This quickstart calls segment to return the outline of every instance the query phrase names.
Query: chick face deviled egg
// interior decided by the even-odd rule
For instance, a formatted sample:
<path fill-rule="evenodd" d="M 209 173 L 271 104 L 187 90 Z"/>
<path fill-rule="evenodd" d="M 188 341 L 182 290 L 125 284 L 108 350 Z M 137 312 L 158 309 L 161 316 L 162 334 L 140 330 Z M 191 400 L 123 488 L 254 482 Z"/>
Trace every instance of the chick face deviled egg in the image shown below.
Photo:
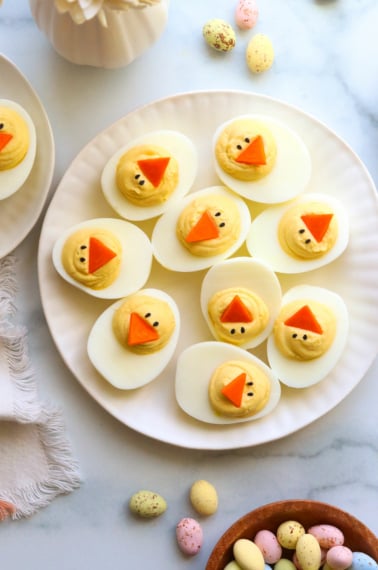
<path fill-rule="evenodd" d="M 201 309 L 204 317 L 215 339 L 248 349 L 261 344 L 268 336 L 272 330 L 275 319 L 278 314 L 281 303 L 281 287 L 278 279 L 269 266 L 258 260 L 246 257 L 237 257 L 220 262 L 209 269 L 202 282 L 200 298 Z"/>
<path fill-rule="evenodd" d="M 328 194 L 312 193 L 305 194 L 284 205 L 271 206 L 265 210 L 253 220 L 246 242 L 249 253 L 262 259 L 269 263 L 274 271 L 285 273 L 298 273 L 322 267 L 339 257 L 346 248 L 349 240 L 349 220 L 346 211 L 336 198 Z"/>
<path fill-rule="evenodd" d="M 299 285 L 291 289 L 284 294 L 280 312 L 275 322 L 272 334 L 268 337 L 267 354 L 269 364 L 282 383 L 293 388 L 302 388 L 313 385 L 322 380 L 332 371 L 340 357 L 347 341 L 349 320 L 347 309 L 343 299 L 336 293 L 324 288 L 306 285 Z"/>
<path fill-rule="evenodd" d="M 34 164 L 37 144 L 36 130 L 33 121 L 25 109 L 17 103 L 13 101 L 4 99 L 0 99 L 0 200 L 10 196 L 20 189 L 28 177 Z"/>
<path fill-rule="evenodd" d="M 247 206 L 241 199 L 221 186 L 215 186 L 192 193 L 179 203 L 172 207 L 157 221 L 152 236 L 152 243 L 155 257 L 166 268 L 177 271 L 197 271 L 208 267 L 232 255 L 243 243 L 248 232 L 250 224 L 250 214 Z"/>
<path fill-rule="evenodd" d="M 152 132 L 132 140 L 129 144 L 125 145 L 110 158 L 103 170 L 101 178 L 101 184 L 103 193 L 110 206 L 123 218 L 135 221 L 152 218 L 163 213 L 168 206 L 176 200 L 180 199 L 190 190 L 197 172 L 197 155 L 195 147 L 188 137 L 179 132 L 166 130 Z"/>
<path fill-rule="evenodd" d="M 144 232 L 134 225 L 123 220 L 108 218 L 97 218 L 82 222 L 66 230 L 55 243 L 53 249 L 53 263 L 58 273 L 70 284 L 93 296 L 109 299 L 120 298 L 138 290 L 144 285 L 149 276 L 152 263 L 152 249 L 150 241 Z"/>
<path fill-rule="evenodd" d="M 88 340 L 87 351 L 92 364 L 102 376 L 106 380 L 116 388 L 126 390 L 138 388 L 154 380 L 166 367 L 173 355 L 178 341 L 180 326 L 180 317 L 178 308 L 174 300 L 167 294 L 160 290 L 151 288 L 141 290 L 125 298 L 119 300 L 105 310 L 98 318 L 92 328 Z"/>
<path fill-rule="evenodd" d="M 307 148 L 299 136 L 285 125 L 269 117 L 256 115 L 242 115 L 226 122 L 219 126 L 215 133 L 213 142 L 215 170 L 221 181 L 229 188 L 247 199 L 262 203 L 279 203 L 291 199 L 304 190 L 311 176 L 311 160 Z"/>
<path fill-rule="evenodd" d="M 177 362 L 175 388 L 177 401 L 182 410 L 194 418 L 207 423 L 218 424 L 230 424 L 255 420 L 272 412 L 279 402 L 281 391 L 279 382 L 268 366 L 252 354 L 238 347 L 213 341 L 195 344 L 189 347 L 180 354 Z"/>

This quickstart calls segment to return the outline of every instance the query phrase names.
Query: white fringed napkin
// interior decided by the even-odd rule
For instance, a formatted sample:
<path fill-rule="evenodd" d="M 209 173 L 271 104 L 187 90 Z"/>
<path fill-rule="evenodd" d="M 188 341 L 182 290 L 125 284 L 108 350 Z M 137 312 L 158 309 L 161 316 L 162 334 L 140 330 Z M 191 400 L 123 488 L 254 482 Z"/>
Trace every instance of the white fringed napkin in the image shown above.
<path fill-rule="evenodd" d="M 81 484 L 76 462 L 73 458 L 71 448 L 67 439 L 61 412 L 43 404 L 38 400 L 36 379 L 28 356 L 27 331 L 23 326 L 14 325 L 11 320 L 15 313 L 14 298 L 16 290 L 15 271 L 15 260 L 12 256 L 0 260 L 0 520 L 9 515 L 14 519 L 32 515 L 40 508 L 46 506 L 58 495 L 70 492 Z"/>

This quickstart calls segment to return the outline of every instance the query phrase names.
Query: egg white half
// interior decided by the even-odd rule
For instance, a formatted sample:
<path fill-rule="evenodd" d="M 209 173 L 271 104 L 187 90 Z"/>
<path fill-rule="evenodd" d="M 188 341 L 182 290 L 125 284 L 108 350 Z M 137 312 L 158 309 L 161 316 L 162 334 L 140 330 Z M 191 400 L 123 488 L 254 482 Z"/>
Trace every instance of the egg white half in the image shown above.
<path fill-rule="evenodd" d="M 349 218 L 345 209 L 337 199 L 330 195 L 318 193 L 305 193 L 289 203 L 271 206 L 266 209 L 253 220 L 246 241 L 247 248 L 251 256 L 257 257 L 265 261 L 277 272 L 291 274 L 305 272 L 322 267 L 338 258 L 347 247 L 349 239 Z M 338 236 L 335 244 L 326 254 L 315 259 L 300 259 L 292 257 L 282 249 L 278 236 L 278 227 L 281 219 L 285 212 L 293 206 L 303 202 L 318 202 L 328 204 L 336 216 L 338 224 Z"/>
<path fill-rule="evenodd" d="M 269 310 L 269 320 L 266 327 L 258 336 L 239 346 L 245 349 L 256 347 L 266 339 L 272 330 L 274 322 L 281 306 L 281 287 L 278 278 L 268 265 L 259 260 L 246 257 L 239 257 L 228 259 L 215 265 L 209 269 L 202 282 L 200 297 L 201 310 L 210 330 L 215 338 L 217 338 L 216 332 L 209 316 L 208 311 L 208 305 L 211 298 L 214 294 L 221 290 L 229 288 L 238 287 L 249 289 L 259 296 L 265 303 Z"/>
<path fill-rule="evenodd" d="M 349 315 L 344 301 L 337 293 L 321 287 L 305 285 L 299 285 L 289 290 L 282 297 L 282 307 L 294 300 L 308 300 L 312 299 L 329 307 L 336 316 L 337 325 L 335 338 L 330 348 L 321 357 L 307 361 L 301 361 L 284 357 L 277 347 L 272 333 L 268 339 L 267 346 L 267 356 L 269 365 L 282 383 L 293 388 L 306 388 L 323 380 L 333 369 L 341 356 L 347 342 L 349 326 Z"/>
<path fill-rule="evenodd" d="M 152 235 L 151 240 L 155 258 L 164 267 L 170 270 L 181 272 L 190 272 L 205 269 L 229 257 L 238 250 L 244 242 L 248 233 L 250 227 L 251 219 L 249 210 L 245 202 L 239 197 L 232 193 L 222 186 L 214 186 L 188 194 L 180 202 L 173 205 L 157 220 Z M 239 211 L 241 224 L 241 229 L 239 237 L 233 245 L 227 250 L 221 254 L 215 256 L 205 257 L 194 256 L 180 243 L 176 235 L 176 223 L 183 209 L 195 199 L 210 194 L 228 195 L 235 203 Z"/>
<path fill-rule="evenodd" d="M 0 171 L 0 200 L 7 198 L 20 189 L 28 178 L 34 164 L 37 147 L 37 138 L 35 126 L 30 116 L 22 106 L 12 100 L 0 99 L 0 105 L 14 109 L 16 111 L 22 116 L 26 123 L 29 131 L 29 148 L 24 158 L 18 165 L 11 169 Z"/>
<path fill-rule="evenodd" d="M 174 300 L 163 291 L 151 288 L 140 290 L 140 293 L 163 300 L 168 303 L 174 315 L 176 326 L 168 343 L 159 351 L 149 354 L 137 354 L 128 350 L 120 344 L 113 333 L 112 322 L 114 314 L 118 308 L 123 303 L 124 299 L 118 300 L 105 310 L 98 318 L 91 329 L 88 339 L 87 350 L 90 361 L 103 378 L 118 389 L 127 390 L 138 388 L 154 380 L 164 369 L 168 364 L 174 353 L 178 341 L 180 328 L 180 317 L 179 310 Z"/>
<path fill-rule="evenodd" d="M 144 286 L 150 274 L 153 259 L 151 242 L 144 232 L 133 224 L 124 220 L 109 218 L 96 218 L 82 222 L 65 230 L 54 244 L 52 255 L 54 267 L 63 279 L 77 288 L 92 296 L 105 299 L 117 299 L 135 292 Z M 95 290 L 80 283 L 72 278 L 65 270 L 62 263 L 62 252 L 66 239 L 77 230 L 86 227 L 97 229 L 103 228 L 111 232 L 118 238 L 122 245 L 122 255 L 120 272 L 116 280 L 109 286 L 103 289 Z"/>
<path fill-rule="evenodd" d="M 275 375 L 269 367 L 255 356 L 241 348 L 215 341 L 208 341 L 195 344 L 184 350 L 180 355 L 177 362 L 175 385 L 176 400 L 183 411 L 194 418 L 207 423 L 216 424 L 230 424 L 241 423 L 256 420 L 272 412 L 279 402 L 281 394 L 280 384 Z M 208 385 L 214 370 L 223 363 L 231 360 L 238 360 L 249 361 L 260 366 L 271 382 L 271 393 L 267 405 L 258 413 L 253 416 L 242 418 L 229 418 L 218 415 L 211 406 L 208 395 Z"/>
<path fill-rule="evenodd" d="M 275 140 L 277 149 L 276 162 L 271 172 L 262 179 L 254 181 L 244 181 L 236 179 L 222 170 L 215 157 L 215 150 L 213 151 L 215 171 L 222 182 L 235 192 L 249 200 L 261 203 L 279 203 L 292 199 L 305 189 L 311 177 L 312 166 L 310 154 L 306 146 L 298 134 L 284 124 L 267 115 L 240 115 L 224 123 L 217 128 L 213 138 L 213 150 L 220 134 L 227 125 L 240 118 L 253 119 L 263 122 L 271 132 Z"/>
<path fill-rule="evenodd" d="M 133 221 L 139 221 L 149 219 L 160 215 L 173 203 L 188 193 L 195 179 L 198 168 L 198 161 L 196 148 L 190 139 L 182 133 L 168 130 L 161 130 L 148 133 L 131 141 L 112 156 L 104 167 L 101 178 L 101 185 L 104 196 L 110 205 L 121 217 Z M 179 181 L 177 187 L 169 198 L 161 204 L 150 206 L 139 206 L 128 201 L 117 188 L 115 175 L 118 162 L 123 154 L 132 147 L 143 144 L 160 146 L 166 149 L 178 161 L 179 175 Z"/>

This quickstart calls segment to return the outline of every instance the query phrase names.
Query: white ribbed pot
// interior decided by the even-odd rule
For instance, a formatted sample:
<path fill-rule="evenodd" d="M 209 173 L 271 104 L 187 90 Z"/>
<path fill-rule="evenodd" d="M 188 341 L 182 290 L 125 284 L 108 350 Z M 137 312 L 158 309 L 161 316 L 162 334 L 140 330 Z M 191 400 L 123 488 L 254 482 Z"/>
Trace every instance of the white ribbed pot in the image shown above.
<path fill-rule="evenodd" d="M 139 9 L 131 9 L 124 11 L 106 10 L 107 27 L 103 26 L 97 16 L 81 24 L 76 24 L 68 13 L 62 14 L 57 11 L 53 0 L 29 0 L 32 15 L 39 29 L 45 33 L 57 53 L 69 61 L 76 64 L 107 68 L 119 68 L 127 65 L 152 46 L 161 35 L 165 28 L 168 17 L 168 0 L 162 0 L 158 3 Z"/>

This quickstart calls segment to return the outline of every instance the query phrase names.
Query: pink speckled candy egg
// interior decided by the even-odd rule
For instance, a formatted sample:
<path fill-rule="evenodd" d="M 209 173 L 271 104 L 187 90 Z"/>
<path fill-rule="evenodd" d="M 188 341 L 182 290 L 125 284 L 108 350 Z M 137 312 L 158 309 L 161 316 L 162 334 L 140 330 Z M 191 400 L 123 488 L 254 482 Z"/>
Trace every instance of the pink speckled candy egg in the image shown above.
<path fill-rule="evenodd" d="M 257 21 L 259 13 L 257 5 L 255 0 L 239 0 L 236 7 L 235 16 L 235 20 L 238 27 L 243 30 L 250 29 L 254 27 Z"/>
<path fill-rule="evenodd" d="M 177 543 L 180 549 L 184 554 L 192 556 L 198 554 L 202 546 L 203 540 L 203 532 L 199 523 L 194 518 L 185 517 L 180 520 L 176 527 L 176 535 Z"/>
<path fill-rule="evenodd" d="M 282 549 L 279 543 L 275 534 L 269 530 L 262 530 L 256 533 L 254 538 L 254 542 L 258 547 L 261 551 L 263 555 L 265 563 L 270 564 L 275 564 L 281 557 L 282 553 Z"/>
<path fill-rule="evenodd" d="M 353 553 L 351 549 L 342 545 L 334 546 L 329 549 L 326 556 L 326 561 L 329 566 L 334 570 L 344 570 L 352 565 L 353 559 Z"/>
<path fill-rule="evenodd" d="M 341 530 L 334 526 L 329 524 L 320 524 L 312 526 L 308 529 L 308 533 L 313 535 L 318 541 L 321 547 L 327 549 L 331 548 L 333 546 L 343 545 L 344 541 L 344 536 Z"/>

